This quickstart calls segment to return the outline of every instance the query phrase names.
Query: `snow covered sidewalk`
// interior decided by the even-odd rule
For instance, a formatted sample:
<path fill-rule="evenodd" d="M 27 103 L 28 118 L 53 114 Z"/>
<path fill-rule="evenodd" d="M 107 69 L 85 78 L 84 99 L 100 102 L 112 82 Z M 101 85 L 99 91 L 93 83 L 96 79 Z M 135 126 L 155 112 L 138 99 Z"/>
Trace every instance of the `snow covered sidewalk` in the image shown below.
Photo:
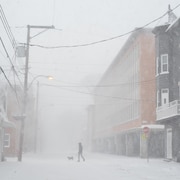
<path fill-rule="evenodd" d="M 77 162 L 77 159 L 72 160 L 68 160 L 66 156 L 59 156 L 61 155 L 51 156 L 23 155 L 23 162 L 17 162 L 17 159 L 9 159 L 5 162 L 0 162 L 0 180 L 180 180 L 180 164 L 175 162 L 166 162 L 161 159 L 150 159 L 148 164 L 146 159 L 135 158 L 129 157 L 124 157 L 112 155 L 100 154 L 85 154 L 86 160 L 85 162 Z"/>

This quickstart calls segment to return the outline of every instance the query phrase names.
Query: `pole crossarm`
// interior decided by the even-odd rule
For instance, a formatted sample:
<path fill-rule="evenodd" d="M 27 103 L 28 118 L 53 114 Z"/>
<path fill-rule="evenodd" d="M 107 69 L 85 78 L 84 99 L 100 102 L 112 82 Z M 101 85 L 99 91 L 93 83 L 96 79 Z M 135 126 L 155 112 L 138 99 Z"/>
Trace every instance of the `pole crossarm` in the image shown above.
<path fill-rule="evenodd" d="M 43 26 L 31 25 L 27 25 L 31 28 L 44 29 L 53 29 L 56 28 L 52 25 L 53 26 Z"/>
<path fill-rule="evenodd" d="M 32 28 L 44 29 L 44 30 L 29 38 L 32 39 L 37 36 L 41 34 L 49 29 L 53 29 L 56 27 L 52 26 L 30 26 L 30 25 L 27 27 Z"/>

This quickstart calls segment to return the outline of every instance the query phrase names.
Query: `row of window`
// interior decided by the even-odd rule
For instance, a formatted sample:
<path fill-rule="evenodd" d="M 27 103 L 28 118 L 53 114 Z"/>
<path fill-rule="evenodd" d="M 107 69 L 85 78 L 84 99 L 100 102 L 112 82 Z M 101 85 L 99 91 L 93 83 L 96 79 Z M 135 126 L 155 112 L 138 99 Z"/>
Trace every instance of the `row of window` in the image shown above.
<path fill-rule="evenodd" d="M 156 75 L 167 73 L 169 73 L 168 68 L 169 64 L 168 59 L 168 54 L 163 54 L 160 56 L 160 61 L 158 56 L 157 58 L 156 61 Z"/>

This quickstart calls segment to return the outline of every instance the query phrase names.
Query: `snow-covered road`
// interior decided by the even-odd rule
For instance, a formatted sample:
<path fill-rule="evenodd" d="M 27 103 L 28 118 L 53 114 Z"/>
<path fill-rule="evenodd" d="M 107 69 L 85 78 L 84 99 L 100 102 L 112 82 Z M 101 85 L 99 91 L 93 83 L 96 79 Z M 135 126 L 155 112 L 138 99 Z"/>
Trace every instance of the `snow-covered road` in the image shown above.
<path fill-rule="evenodd" d="M 17 159 L 9 159 L 5 162 L 0 162 L 0 180 L 180 180 L 180 164 L 175 162 L 166 162 L 161 159 L 150 159 L 148 163 L 146 159 L 124 157 L 111 155 L 99 154 L 85 154 L 86 158 L 86 162 L 77 162 L 77 159 L 72 160 L 68 160 L 65 156 L 55 155 L 51 157 L 50 155 L 46 156 L 45 155 L 41 156 L 25 155 L 22 162 L 17 162 Z"/>

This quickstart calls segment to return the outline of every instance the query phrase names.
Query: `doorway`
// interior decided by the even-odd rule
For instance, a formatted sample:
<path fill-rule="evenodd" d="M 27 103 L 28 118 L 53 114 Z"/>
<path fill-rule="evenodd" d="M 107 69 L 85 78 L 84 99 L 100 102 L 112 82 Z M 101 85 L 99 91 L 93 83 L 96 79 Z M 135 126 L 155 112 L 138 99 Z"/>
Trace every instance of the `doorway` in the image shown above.
<path fill-rule="evenodd" d="M 169 104 L 169 89 L 162 89 L 161 92 L 161 102 L 162 106 L 165 106 Z"/>
<path fill-rule="evenodd" d="M 167 135 L 167 156 L 166 154 L 167 158 L 168 159 L 172 159 L 172 128 L 168 128 L 166 131 Z"/>

